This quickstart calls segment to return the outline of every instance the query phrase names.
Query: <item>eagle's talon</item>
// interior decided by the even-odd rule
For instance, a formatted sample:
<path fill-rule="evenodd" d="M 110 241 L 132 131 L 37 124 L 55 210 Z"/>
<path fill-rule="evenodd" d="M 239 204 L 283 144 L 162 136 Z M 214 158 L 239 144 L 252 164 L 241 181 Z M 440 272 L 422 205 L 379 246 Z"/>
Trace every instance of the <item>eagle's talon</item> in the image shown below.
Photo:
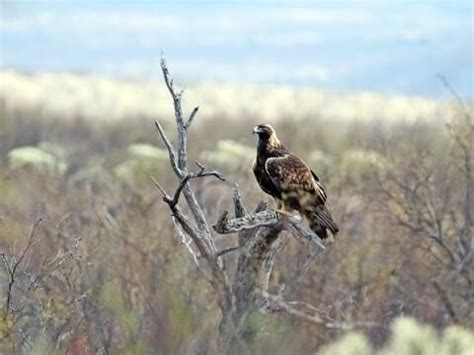
<path fill-rule="evenodd" d="M 288 218 L 297 219 L 295 220 L 302 221 L 302 218 L 300 214 L 296 211 L 289 211 L 285 209 L 277 209 L 276 211 L 280 214 Z"/>

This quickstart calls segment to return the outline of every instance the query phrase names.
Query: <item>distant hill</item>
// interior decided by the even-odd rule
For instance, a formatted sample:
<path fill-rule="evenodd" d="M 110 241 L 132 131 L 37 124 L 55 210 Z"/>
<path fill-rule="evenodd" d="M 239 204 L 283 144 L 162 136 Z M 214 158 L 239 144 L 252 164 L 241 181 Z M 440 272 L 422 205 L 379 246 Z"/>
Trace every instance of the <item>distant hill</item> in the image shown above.
<path fill-rule="evenodd" d="M 185 87 L 184 104 L 185 112 L 190 112 L 194 105 L 200 105 L 200 120 L 221 115 L 231 118 L 250 117 L 264 121 L 274 121 L 280 119 L 298 119 L 310 117 L 346 121 L 355 119 L 366 120 L 384 119 L 393 121 L 402 120 L 410 121 L 418 119 L 441 120 L 449 108 L 446 102 L 419 97 L 391 96 L 368 92 L 327 92 L 309 88 L 282 86 L 237 85 L 218 83 L 205 83 L 187 84 L 177 83 L 179 87 Z M 49 73 L 27 74 L 10 71 L 0 71 L 0 97 L 6 110 L 30 109 L 45 117 L 52 116 L 67 119 L 82 117 L 87 119 L 118 120 L 128 118 L 172 118 L 172 104 L 163 82 L 117 80 L 85 75 L 66 73 Z"/>

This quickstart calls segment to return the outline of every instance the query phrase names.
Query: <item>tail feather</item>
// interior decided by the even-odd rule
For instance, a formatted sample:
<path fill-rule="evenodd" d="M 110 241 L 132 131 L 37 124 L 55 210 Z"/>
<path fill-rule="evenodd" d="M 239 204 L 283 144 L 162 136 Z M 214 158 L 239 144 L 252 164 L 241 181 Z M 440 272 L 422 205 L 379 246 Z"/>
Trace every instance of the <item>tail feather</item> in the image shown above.
<path fill-rule="evenodd" d="M 323 240 L 328 238 L 328 233 L 326 228 L 321 226 L 321 224 L 312 222 L 310 220 L 309 226 L 312 231 L 316 234 Z"/>
<path fill-rule="evenodd" d="M 334 236 L 338 233 L 339 229 L 337 225 L 334 221 L 329 211 L 323 206 L 318 206 L 305 213 L 307 218 L 309 222 L 310 228 L 316 233 L 323 239 L 327 237 L 327 229 L 329 229 Z"/>

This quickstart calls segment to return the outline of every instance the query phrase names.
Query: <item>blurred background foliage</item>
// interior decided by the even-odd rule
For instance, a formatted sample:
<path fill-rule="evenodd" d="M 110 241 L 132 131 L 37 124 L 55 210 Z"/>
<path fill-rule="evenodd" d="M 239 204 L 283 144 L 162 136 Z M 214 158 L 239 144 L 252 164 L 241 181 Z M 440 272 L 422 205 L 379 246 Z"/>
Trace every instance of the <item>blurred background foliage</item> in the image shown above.
<path fill-rule="evenodd" d="M 9 313 L 5 308 L 8 274 L 0 273 L 2 289 L 1 351 L 7 353 L 101 353 L 126 354 L 215 353 L 219 314 L 213 293 L 176 236 L 167 210 L 149 178 L 153 174 L 169 192 L 177 186 L 152 120 L 133 116 L 106 122 L 80 116 L 67 118 L 3 104 L 1 112 L 0 169 L 0 250 L 8 257 L 23 251 L 33 222 L 42 217 L 35 241 L 18 270 Z M 253 353 L 390 354 L 432 354 L 433 349 L 443 354 L 467 354 L 473 342 L 473 261 L 462 259 L 462 241 L 472 239 L 472 231 L 464 235 L 466 212 L 470 202 L 464 198 L 473 181 L 466 181 L 463 151 L 453 132 L 464 133 L 465 144 L 472 144 L 472 106 L 443 103 L 446 107 L 442 119 L 422 116 L 415 120 L 363 119 L 327 118 L 317 115 L 295 121 L 285 115 L 272 121 L 282 141 L 303 158 L 319 173 L 329 192 L 329 206 L 342 228 L 337 240 L 322 254 L 291 239 L 280 253 L 271 283 L 286 299 L 307 302 L 329 318 L 340 322 L 369 325 L 346 330 L 332 329 L 299 320 L 283 313 L 258 313 L 248 321 L 260 331 L 249 347 Z M 264 118 L 242 115 L 237 121 L 221 114 L 196 120 L 190 132 L 190 155 L 212 169 L 218 169 L 232 182 L 239 183 L 248 207 L 253 209 L 261 199 L 272 203 L 258 188 L 250 170 L 256 142 L 250 131 Z M 226 183 L 202 180 L 192 182 L 211 222 L 215 221 L 220 211 L 231 206 L 230 188 Z M 217 238 L 220 247 L 233 245 L 233 237 Z M 161 116 L 166 129 L 172 129 L 172 116 Z M 229 255 L 226 259 L 231 266 L 235 256 Z"/>

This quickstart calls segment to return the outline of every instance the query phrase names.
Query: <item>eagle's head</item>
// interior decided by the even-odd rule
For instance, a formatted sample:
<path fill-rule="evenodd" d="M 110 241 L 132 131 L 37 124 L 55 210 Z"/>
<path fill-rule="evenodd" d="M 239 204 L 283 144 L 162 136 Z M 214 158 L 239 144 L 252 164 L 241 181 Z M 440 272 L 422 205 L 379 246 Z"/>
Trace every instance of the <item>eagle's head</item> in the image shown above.
<path fill-rule="evenodd" d="M 276 133 L 272 126 L 268 124 L 259 124 L 253 128 L 253 134 L 257 134 L 259 136 L 259 140 L 270 147 L 276 148 L 280 146 L 280 142 L 277 137 Z"/>
<path fill-rule="evenodd" d="M 259 134 L 257 135 L 261 138 L 268 138 L 275 134 L 275 131 L 271 125 L 267 124 L 259 124 L 253 128 L 253 134 Z"/>

